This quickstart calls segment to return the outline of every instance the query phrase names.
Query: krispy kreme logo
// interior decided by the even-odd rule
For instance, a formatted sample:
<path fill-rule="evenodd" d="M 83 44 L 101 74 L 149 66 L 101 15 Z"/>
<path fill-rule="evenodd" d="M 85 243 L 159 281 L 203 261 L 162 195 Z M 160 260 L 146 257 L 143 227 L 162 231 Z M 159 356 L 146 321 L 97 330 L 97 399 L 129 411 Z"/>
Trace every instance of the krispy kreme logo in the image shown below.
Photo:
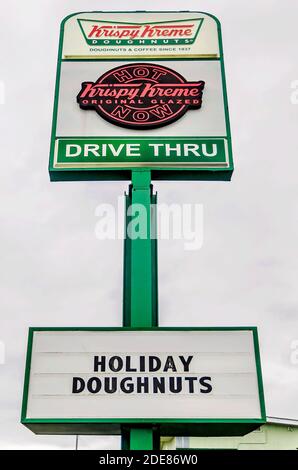
<path fill-rule="evenodd" d="M 136 23 L 122 23 L 103 21 L 97 21 L 86 19 L 78 19 L 79 26 L 88 45 L 98 45 L 158 45 L 191 44 L 193 43 L 203 22 L 203 18 L 194 19 L 151 23 L 142 24 Z"/>
<path fill-rule="evenodd" d="M 104 74 L 95 82 L 83 82 L 76 100 L 82 110 L 94 110 L 104 119 L 116 125 L 137 129 L 144 128 L 154 128 L 169 124 L 179 119 L 191 108 L 199 109 L 202 104 L 202 95 L 205 83 L 204 81 L 193 81 L 189 82 L 181 75 L 172 69 L 159 65 L 144 63 L 137 63 L 114 68 Z"/>

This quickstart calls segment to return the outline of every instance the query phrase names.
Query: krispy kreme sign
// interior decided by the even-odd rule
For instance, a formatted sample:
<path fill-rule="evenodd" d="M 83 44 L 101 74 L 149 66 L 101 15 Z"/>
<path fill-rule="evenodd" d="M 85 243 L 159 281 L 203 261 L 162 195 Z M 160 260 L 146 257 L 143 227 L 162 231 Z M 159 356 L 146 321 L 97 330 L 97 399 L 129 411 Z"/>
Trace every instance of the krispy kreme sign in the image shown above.
<path fill-rule="evenodd" d="M 164 126 L 182 117 L 190 107 L 198 109 L 202 106 L 202 95 L 205 84 L 203 80 L 188 82 L 182 75 L 167 67 L 153 64 L 144 64 L 140 63 L 116 67 L 102 75 L 96 82 L 83 82 L 81 89 L 77 97 L 77 101 L 81 109 L 93 109 L 103 118 L 117 125 L 134 128 L 150 128 Z"/>
<path fill-rule="evenodd" d="M 220 22 L 212 15 L 202 12 L 115 12 L 93 11 L 73 13 L 63 20 L 61 27 L 49 170 L 52 181 L 76 180 L 119 180 L 130 176 L 129 171 L 135 168 L 150 168 L 153 179 L 185 179 L 198 179 L 225 180 L 230 178 L 233 170 L 231 142 L 220 29 Z"/>
<path fill-rule="evenodd" d="M 100 21 L 96 21 L 88 19 L 78 19 L 78 22 L 87 44 L 92 45 L 143 45 L 154 44 L 158 45 L 175 44 L 191 44 L 195 39 L 203 20 L 201 17 L 193 20 L 171 21 L 141 24 L 139 23 L 133 23 Z"/>

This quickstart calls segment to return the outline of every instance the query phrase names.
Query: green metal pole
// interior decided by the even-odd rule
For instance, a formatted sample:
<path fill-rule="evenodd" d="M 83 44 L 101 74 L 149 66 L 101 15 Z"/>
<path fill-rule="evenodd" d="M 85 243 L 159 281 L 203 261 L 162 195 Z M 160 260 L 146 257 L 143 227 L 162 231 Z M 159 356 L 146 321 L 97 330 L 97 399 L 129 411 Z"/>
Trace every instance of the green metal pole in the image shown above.
<path fill-rule="evenodd" d="M 132 450 L 153 450 L 153 431 L 152 427 L 147 426 L 149 427 L 143 428 L 131 428 L 130 431 L 130 442 L 129 449 Z"/>
<path fill-rule="evenodd" d="M 129 189 L 129 193 L 126 197 L 126 212 L 125 219 L 126 235 L 124 247 L 124 283 L 123 306 L 123 326 L 134 327 L 147 327 L 158 326 L 157 277 L 157 239 L 152 237 L 153 232 L 152 227 L 156 230 L 156 214 L 154 210 L 157 195 L 153 195 L 150 170 L 132 170 L 132 183 Z M 125 426 L 122 433 L 122 448 L 134 450 L 151 450 L 157 447 L 159 439 L 158 430 L 152 426 Z M 129 231 L 133 225 L 136 230 Z M 135 226 L 138 220 L 139 226 Z"/>

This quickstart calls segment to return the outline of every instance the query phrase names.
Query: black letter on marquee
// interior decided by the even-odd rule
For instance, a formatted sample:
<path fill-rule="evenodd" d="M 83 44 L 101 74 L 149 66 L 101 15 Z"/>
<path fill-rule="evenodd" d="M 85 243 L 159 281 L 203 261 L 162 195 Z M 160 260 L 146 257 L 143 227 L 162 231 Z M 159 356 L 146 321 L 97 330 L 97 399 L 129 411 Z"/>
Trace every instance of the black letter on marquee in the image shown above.
<path fill-rule="evenodd" d="M 193 358 L 193 356 L 188 356 L 187 360 L 183 357 L 185 356 L 179 356 L 180 359 L 184 367 L 184 372 L 189 372 L 189 367 L 190 363 Z"/>
<path fill-rule="evenodd" d="M 136 368 L 132 368 L 131 365 L 131 356 L 126 356 L 126 372 L 137 372 L 137 369 Z"/>
<path fill-rule="evenodd" d="M 153 377 L 153 393 L 162 392 L 160 393 L 165 393 L 165 378 L 163 377 L 159 378 L 155 377 Z"/>
<path fill-rule="evenodd" d="M 99 366 L 101 366 L 101 372 L 105 372 L 105 366 L 106 358 L 105 356 L 101 356 L 101 360 L 99 362 L 99 356 L 94 356 L 94 372 L 98 372 L 99 370 Z"/>
<path fill-rule="evenodd" d="M 97 377 L 91 377 L 87 382 L 87 388 L 90 393 L 94 394 L 99 392 L 101 388 L 101 380 Z"/>
<path fill-rule="evenodd" d="M 140 372 L 145 372 L 145 356 L 140 356 Z"/>
<path fill-rule="evenodd" d="M 174 360 L 172 356 L 168 356 L 164 367 L 164 372 L 166 372 L 170 369 L 174 372 L 178 371 L 177 370 L 177 368 L 176 368 Z"/>
<path fill-rule="evenodd" d="M 173 393 L 180 393 L 182 389 L 182 378 L 180 377 L 170 377 L 169 380 L 169 390 Z M 176 385 L 175 382 L 175 378 L 176 380 Z"/>
<path fill-rule="evenodd" d="M 109 365 L 110 369 L 114 372 L 119 372 L 123 367 L 123 361 L 121 357 L 119 356 L 112 356 L 109 361 Z M 115 362 L 116 360 L 118 363 L 118 365 L 116 367 Z"/>
<path fill-rule="evenodd" d="M 161 361 L 158 357 L 154 356 L 149 356 L 149 372 L 154 372 L 159 370 L 161 366 Z M 155 366 L 154 364 L 155 361 Z"/>
<path fill-rule="evenodd" d="M 127 377 L 123 379 L 122 379 L 120 383 L 120 387 L 121 391 L 127 394 L 133 393 L 134 389 L 134 385 L 132 382 L 132 377 Z"/>
<path fill-rule="evenodd" d="M 185 377 L 185 380 L 188 381 L 189 381 L 189 393 L 194 393 L 194 381 L 198 380 L 197 379 L 197 377 Z"/>
<path fill-rule="evenodd" d="M 211 381 L 211 377 L 203 376 L 205 377 L 201 377 L 199 380 L 200 385 L 206 387 L 206 389 L 200 389 L 200 392 L 203 393 L 210 393 L 212 390 L 212 386 L 209 382 L 208 384 L 207 381 Z"/>
<path fill-rule="evenodd" d="M 117 389 L 117 381 L 116 377 L 107 377 L 103 380 L 105 380 L 105 384 L 104 386 L 105 392 L 111 394 L 111 393 L 115 393 Z"/>
<path fill-rule="evenodd" d="M 85 380 L 79 377 L 73 377 L 72 393 L 80 393 L 84 390 L 85 386 Z"/>
<path fill-rule="evenodd" d="M 144 388 L 144 392 L 143 393 L 149 393 L 149 390 L 148 377 L 137 377 L 137 393 L 142 393 L 142 388 L 143 390 Z"/>

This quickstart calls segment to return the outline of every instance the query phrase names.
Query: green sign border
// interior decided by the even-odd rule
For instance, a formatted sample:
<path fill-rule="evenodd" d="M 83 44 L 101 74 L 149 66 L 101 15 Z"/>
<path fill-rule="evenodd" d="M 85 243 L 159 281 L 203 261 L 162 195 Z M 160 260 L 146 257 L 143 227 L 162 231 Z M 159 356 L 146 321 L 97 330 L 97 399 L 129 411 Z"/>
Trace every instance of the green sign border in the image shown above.
<path fill-rule="evenodd" d="M 164 327 L 142 328 L 114 327 L 69 327 L 57 327 L 51 328 L 41 327 L 39 328 L 29 328 L 27 355 L 26 362 L 22 408 L 21 419 L 21 423 L 37 434 L 95 434 L 99 435 L 110 434 L 116 435 L 121 434 L 126 425 L 133 425 L 137 427 L 141 427 L 149 424 L 160 428 L 161 435 L 192 436 L 236 436 L 247 434 L 266 422 L 266 416 L 259 347 L 257 327 Z M 260 419 L 156 419 L 57 419 L 53 418 L 49 419 L 33 419 L 27 418 L 27 409 L 32 353 L 33 336 L 36 331 L 157 331 L 253 331 L 253 336 L 258 383 L 261 417 Z"/>
<path fill-rule="evenodd" d="M 61 24 L 60 32 L 56 80 L 54 100 L 50 153 L 49 172 L 51 181 L 79 181 L 102 180 L 131 180 L 131 171 L 136 167 L 126 168 L 103 168 L 85 169 L 77 168 L 68 169 L 54 168 L 54 163 L 55 141 L 60 136 L 56 136 L 56 132 L 58 105 L 61 65 L 63 61 L 69 61 L 69 59 L 63 59 L 62 55 L 64 36 L 64 28 L 66 21 L 70 18 L 79 14 L 98 13 L 141 13 L 138 11 L 98 11 L 88 12 L 84 11 L 71 14 L 64 18 Z M 151 170 L 151 180 L 230 180 L 234 169 L 233 163 L 230 126 L 224 64 L 221 28 L 220 22 L 215 16 L 205 12 L 197 11 L 142 11 L 142 13 L 187 13 L 204 14 L 214 19 L 217 23 L 220 57 L 216 58 L 193 59 L 196 60 L 219 60 L 221 65 L 223 95 L 227 135 L 229 166 L 225 168 L 195 168 L 155 167 L 145 166 L 141 168 L 147 170 Z M 117 59 L 70 59 L 73 61 L 94 61 L 101 60 L 111 62 L 135 61 L 137 58 Z M 158 56 L 157 61 L 166 61 L 173 60 L 173 58 L 159 58 Z M 176 58 L 175 56 L 174 60 L 194 60 L 187 58 Z M 142 58 L 142 61 L 152 61 L 152 58 Z"/>

